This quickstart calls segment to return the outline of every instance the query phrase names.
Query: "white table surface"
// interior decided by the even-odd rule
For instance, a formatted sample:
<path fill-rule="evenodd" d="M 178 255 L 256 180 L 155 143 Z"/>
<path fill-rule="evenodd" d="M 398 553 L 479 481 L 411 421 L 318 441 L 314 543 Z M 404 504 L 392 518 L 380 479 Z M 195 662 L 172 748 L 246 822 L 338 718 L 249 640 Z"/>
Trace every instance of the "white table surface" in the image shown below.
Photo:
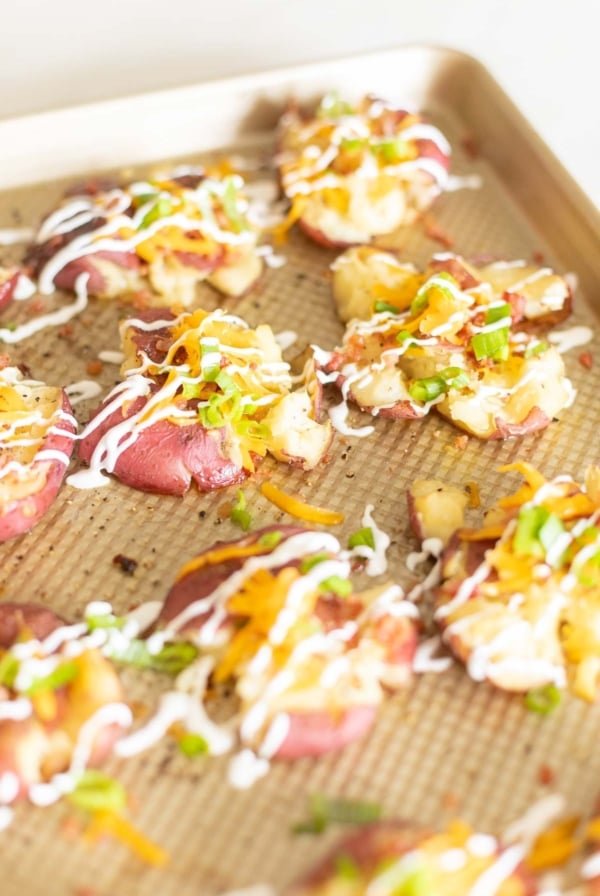
<path fill-rule="evenodd" d="M 456 47 L 477 56 L 490 70 L 595 203 L 600 207 L 600 117 L 598 110 L 600 3 L 596 0 L 209 0 L 171 0 L 159 3 L 148 0 L 106 0 L 98 7 L 83 0 L 20 0 L 5 7 L 0 28 L 0 119 L 73 104 L 120 96 L 285 65 L 410 43 L 427 43 Z"/>

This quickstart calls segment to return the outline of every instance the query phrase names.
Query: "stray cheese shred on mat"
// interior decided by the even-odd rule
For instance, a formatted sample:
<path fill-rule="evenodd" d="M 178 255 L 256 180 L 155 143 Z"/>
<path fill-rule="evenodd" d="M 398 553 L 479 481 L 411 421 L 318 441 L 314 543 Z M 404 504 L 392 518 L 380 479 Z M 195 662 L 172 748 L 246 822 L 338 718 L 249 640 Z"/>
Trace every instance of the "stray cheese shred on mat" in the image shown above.
<path fill-rule="evenodd" d="M 269 482 L 261 484 L 261 491 L 264 497 L 280 509 L 299 519 L 309 522 L 327 525 L 340 525 L 345 519 L 343 514 L 306 503 L 299 499 L 285 493 Z"/>

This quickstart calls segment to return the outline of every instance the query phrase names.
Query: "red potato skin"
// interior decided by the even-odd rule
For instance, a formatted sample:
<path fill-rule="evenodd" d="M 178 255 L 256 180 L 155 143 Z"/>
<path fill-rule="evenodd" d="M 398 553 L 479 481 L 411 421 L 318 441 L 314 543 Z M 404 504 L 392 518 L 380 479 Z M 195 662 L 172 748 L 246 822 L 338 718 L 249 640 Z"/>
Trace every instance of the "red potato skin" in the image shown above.
<path fill-rule="evenodd" d="M 47 511 L 55 500 L 66 473 L 67 465 L 57 460 L 34 460 L 32 468 L 39 466 L 47 471 L 44 486 L 36 493 L 11 502 L 0 508 L 0 543 L 29 532 Z M 54 426 L 55 432 L 48 433 L 40 450 L 57 450 L 70 459 L 73 450 L 75 427 L 73 420 L 62 418 Z M 67 394 L 63 390 L 62 401 L 62 410 L 67 414 L 72 415 L 72 409 Z"/>
<path fill-rule="evenodd" d="M 495 421 L 496 425 L 495 431 L 489 436 L 489 440 L 501 440 L 525 435 L 545 429 L 551 423 L 551 419 L 540 409 L 535 406 L 528 414 L 524 420 L 518 423 L 512 423 L 505 421 L 500 417 L 496 417 Z"/>
<path fill-rule="evenodd" d="M 99 252 L 92 255 L 86 255 L 69 263 L 56 274 L 54 281 L 56 287 L 65 290 L 74 290 L 77 278 L 83 273 L 89 274 L 89 279 L 87 283 L 87 290 L 90 295 L 101 295 L 106 289 L 107 283 L 103 274 L 95 263 L 95 259 L 100 259 L 111 262 L 115 266 L 131 270 L 137 270 L 142 274 L 147 266 L 134 252 Z"/>
<path fill-rule="evenodd" d="M 444 272 L 450 274 L 457 282 L 460 289 L 464 290 L 472 288 L 478 285 L 480 281 L 472 275 L 457 257 L 447 258 L 434 258 L 428 263 L 427 272 L 431 274 L 440 273 Z"/>
<path fill-rule="evenodd" d="M 290 727 L 287 736 L 275 754 L 275 758 L 283 760 L 293 760 L 309 757 L 317 757 L 341 749 L 366 734 L 375 722 L 377 711 L 375 706 L 356 706 L 336 714 L 322 711 L 289 714 Z"/>
<path fill-rule="evenodd" d="M 366 734 L 373 724 L 377 714 L 377 706 L 358 705 L 329 712 L 321 710 L 289 714 L 289 729 L 285 738 L 274 755 L 278 760 L 293 760 L 304 757 L 314 757 L 340 749 Z M 208 596 L 224 581 L 246 562 L 246 558 L 233 558 L 191 572 L 175 583 L 168 594 L 157 624 L 159 628 L 176 617 L 189 605 Z M 418 640 L 417 629 L 409 619 L 383 615 L 372 622 L 367 634 L 386 646 L 386 662 L 405 667 L 408 679 Z M 360 614 L 362 607 L 360 600 L 343 599 L 334 594 L 322 596 L 317 603 L 315 613 L 327 631 Z M 301 527 L 285 526 L 272 526 L 252 533 L 234 542 L 217 542 L 211 550 L 234 545 L 246 546 L 256 544 L 262 536 L 271 532 L 281 533 L 283 541 L 291 536 L 308 530 Z M 188 621 L 182 631 L 190 633 L 200 628 L 210 615 L 209 611 L 199 614 Z M 270 553 L 270 549 L 265 548 L 264 554 Z"/>
<path fill-rule="evenodd" d="M 166 420 L 161 420 L 141 432 L 133 444 L 119 455 L 113 473 L 122 482 L 141 491 L 178 496 L 184 496 L 194 480 L 201 491 L 210 491 L 243 481 L 248 475 L 244 469 L 225 457 L 223 452 L 224 432 L 219 429 L 207 430 L 199 424 L 179 426 Z M 82 439 L 78 453 L 82 461 L 89 463 L 96 446 L 104 434 L 125 419 L 120 408 L 116 410 L 95 429 Z M 126 416 L 131 416 L 143 406 L 144 400 L 140 399 L 131 405 Z M 102 405 L 95 414 L 102 410 Z"/>
<path fill-rule="evenodd" d="M 1 602 L 0 607 L 0 648 L 7 649 L 13 645 L 22 631 L 26 631 L 39 640 L 43 640 L 57 628 L 64 624 L 64 619 L 47 607 L 31 603 Z"/>
<path fill-rule="evenodd" d="M 174 257 L 182 266 L 190 268 L 210 274 L 226 262 L 226 250 L 224 246 L 220 245 L 216 245 L 215 250 L 212 255 L 203 255 L 191 252 L 181 251 L 175 251 L 172 253 Z"/>
<path fill-rule="evenodd" d="M 365 875 L 371 875 L 385 863 L 390 863 L 419 848 L 420 844 L 434 835 L 434 831 L 405 820 L 389 820 L 362 826 L 340 840 L 310 872 L 299 881 L 286 890 L 284 896 L 317 896 L 321 893 L 334 896 L 333 882 L 340 876 L 341 888 L 345 887 L 340 865 L 340 859 L 347 859 Z M 522 896 L 535 896 L 539 891 L 537 883 L 522 863 L 512 875 L 519 879 L 522 885 Z"/>
<path fill-rule="evenodd" d="M 346 249 L 356 244 L 352 242 L 333 240 L 326 235 L 322 230 L 315 228 L 310 225 L 301 217 L 298 222 L 299 226 L 303 232 L 309 239 L 326 248 L 331 248 Z"/>
<path fill-rule="evenodd" d="M 208 596 L 227 578 L 244 565 L 245 558 L 232 558 L 224 562 L 212 564 L 191 572 L 177 581 L 170 589 L 158 619 L 158 625 L 167 623 L 176 617 L 190 604 Z M 220 549 L 235 545 L 244 547 L 255 544 L 265 535 L 274 532 L 282 533 L 282 541 L 305 530 L 301 527 L 283 525 L 262 528 L 234 541 L 225 542 L 221 541 L 215 543 L 209 550 Z M 183 632 L 195 631 L 206 619 L 208 614 L 204 613 L 189 620 Z M 270 554 L 270 549 L 265 547 L 263 554 Z"/>
<path fill-rule="evenodd" d="M 122 699 L 122 689 L 116 673 L 108 662 L 99 654 L 94 654 L 95 673 L 87 676 L 87 682 L 81 685 L 77 680 L 54 692 L 56 703 L 55 717 L 49 721 L 42 721 L 34 714 L 23 720 L 0 719 L 0 772 L 11 772 L 17 776 L 19 787 L 15 800 L 26 797 L 31 786 L 44 780 L 45 776 L 67 769 L 70 759 L 67 753 L 74 745 L 73 736 L 86 718 L 81 717 L 81 706 L 98 706 L 113 699 Z M 0 606 L 0 648 L 9 649 L 23 632 L 41 641 L 59 627 L 65 624 L 65 620 L 49 608 L 31 603 L 2 602 Z M 88 763 L 93 766 L 102 764 L 123 732 L 119 725 L 112 724 L 99 731 Z M 101 686 L 105 698 L 99 701 L 95 689 Z M 8 694 L 0 686 L 0 699 Z M 72 734 L 67 734 L 63 726 L 67 727 Z"/>
<path fill-rule="evenodd" d="M 350 388 L 349 396 L 354 404 L 362 411 L 381 418 L 394 420 L 403 419 L 420 419 L 424 415 L 420 415 L 410 401 L 406 400 L 399 401 L 391 407 L 376 409 L 373 407 L 360 404 L 353 395 Z M 322 368 L 327 372 L 333 372 L 336 368 L 338 361 L 343 363 L 343 356 L 338 356 L 337 361 L 335 355 L 330 364 Z M 346 378 L 340 375 L 335 382 L 336 387 L 341 391 Z"/>
<path fill-rule="evenodd" d="M 0 271 L 0 311 L 4 310 L 11 302 L 19 279 L 20 273 L 17 269 L 16 271 L 9 270 L 7 271 Z"/>

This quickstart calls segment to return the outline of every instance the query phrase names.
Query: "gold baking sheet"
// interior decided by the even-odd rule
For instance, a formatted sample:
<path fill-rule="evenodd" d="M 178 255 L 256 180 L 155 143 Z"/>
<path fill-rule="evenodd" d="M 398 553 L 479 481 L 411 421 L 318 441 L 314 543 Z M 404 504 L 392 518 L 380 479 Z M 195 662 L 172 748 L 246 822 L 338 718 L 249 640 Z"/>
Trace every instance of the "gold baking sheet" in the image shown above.
<path fill-rule="evenodd" d="M 130 761 L 111 761 L 105 768 L 126 784 L 136 825 L 171 853 L 171 863 L 161 871 L 144 865 L 114 839 L 89 848 L 73 831 L 73 812 L 66 805 L 43 809 L 20 804 L 12 827 L 0 835 L 0 893 L 4 896 L 141 896 L 208 896 L 261 881 L 284 888 L 324 852 L 336 832 L 318 837 L 291 835 L 290 826 L 305 815 L 308 796 L 315 793 L 380 801 L 386 814 L 438 825 L 458 813 L 479 828 L 497 833 L 539 797 L 553 790 L 566 795 L 569 811 L 587 817 L 600 790 L 600 708 L 567 697 L 549 718 L 527 713 L 520 698 L 473 683 L 458 664 L 442 675 L 422 675 L 410 690 L 389 700 L 370 735 L 335 755 L 288 764 L 274 763 L 270 774 L 245 793 L 232 790 L 226 782 L 227 757 L 187 760 L 168 741 Z M 454 147 L 454 174 L 480 174 L 483 186 L 447 194 L 433 207 L 436 223 L 455 240 L 454 250 L 468 256 L 489 253 L 502 257 L 529 257 L 538 252 L 560 272 L 573 271 L 579 275 L 575 314 L 567 326 L 585 322 L 597 329 L 597 291 L 600 285 L 599 224 L 590 205 L 480 65 L 450 50 L 410 48 L 137 99 L 0 124 L 0 137 L 13 137 L 2 176 L 6 185 L 35 181 L 48 171 L 73 177 L 35 187 L 10 187 L 0 198 L 0 227 L 33 222 L 80 173 L 169 155 L 195 163 L 207 157 L 192 154 L 188 132 L 151 146 L 122 136 L 126 108 L 132 130 L 148 119 L 147 134 L 178 125 L 185 112 L 198 148 L 217 150 L 220 143 L 256 162 L 269 156 L 274 122 L 288 94 L 311 98 L 333 86 L 352 96 L 366 89 L 412 105 L 424 105 L 432 121 L 446 132 Z M 3 599 L 41 601 L 74 618 L 90 600 L 105 599 L 121 612 L 141 601 L 163 598 L 180 564 L 216 540 L 240 535 L 218 512 L 235 489 L 204 495 L 193 490 L 182 499 L 138 493 L 115 481 L 102 490 L 78 491 L 65 485 L 52 509 L 31 533 L 0 547 L 0 594 Z M 590 371 L 580 365 L 577 348 L 566 356 L 567 369 L 578 391 L 577 402 L 542 434 L 503 443 L 469 440 L 465 450 L 455 442 L 460 433 L 435 415 L 421 422 L 376 421 L 376 434 L 366 440 L 336 438 L 330 464 L 307 474 L 266 462 L 264 467 L 277 485 L 347 515 L 345 524 L 334 530 L 342 540 L 359 526 L 365 503 L 373 503 L 375 520 L 391 534 L 390 574 L 405 585 L 411 582 L 404 559 L 416 546 L 406 522 L 405 490 L 415 476 L 438 476 L 458 485 L 477 480 L 484 505 L 507 486 L 497 467 L 518 458 L 534 462 L 549 476 L 568 471 L 577 478 L 590 462 L 599 461 L 600 361 L 596 337 L 589 347 L 595 363 Z M 295 231 L 280 249 L 288 261 L 281 269 L 268 269 L 258 289 L 237 303 L 226 302 L 253 325 L 262 322 L 300 334 L 296 350 L 315 340 L 330 349 L 343 334 L 330 302 L 328 268 L 336 253 L 314 246 Z M 103 350 L 118 348 L 117 322 L 124 309 L 95 301 L 66 328 L 49 329 L 9 349 L 13 359 L 54 384 L 66 384 L 88 378 L 85 366 Z M 441 248 L 418 225 L 399 240 L 402 256 L 420 265 Z M 256 525 L 290 520 L 265 501 L 252 480 L 243 487 Z M 136 698 L 152 704 L 155 679 L 126 674 Z M 139 562 L 133 577 L 125 576 L 111 561 L 121 553 Z M 36 131 L 35 158 L 19 155 L 19 143 Z M 107 389 L 118 379 L 118 369 L 106 363 L 99 379 Z M 465 136 L 480 145 L 480 156 L 473 159 L 462 150 Z M 47 127 L 71 121 L 81 125 L 72 135 Z M 540 770 L 547 765 L 555 776 L 551 786 L 540 784 Z M 214 308 L 217 296 L 206 287 L 201 300 Z M 75 159 L 73 144 L 79 148 L 85 128 L 90 138 Z M 91 404 L 79 404 L 76 415 L 84 421 Z M 353 410 L 354 425 L 371 421 Z M 93 143 L 101 127 L 104 143 Z"/>

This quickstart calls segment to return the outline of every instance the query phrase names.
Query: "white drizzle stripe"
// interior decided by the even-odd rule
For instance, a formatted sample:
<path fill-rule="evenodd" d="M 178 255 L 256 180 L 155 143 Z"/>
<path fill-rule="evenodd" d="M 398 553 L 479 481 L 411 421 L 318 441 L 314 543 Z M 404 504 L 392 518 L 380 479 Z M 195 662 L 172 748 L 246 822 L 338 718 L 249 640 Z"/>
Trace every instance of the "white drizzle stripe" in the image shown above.
<path fill-rule="evenodd" d="M 86 273 L 78 276 L 75 285 L 76 301 L 55 311 L 32 319 L 26 323 L 18 326 L 13 331 L 6 328 L 0 328 L 0 342 L 14 344 L 50 326 L 57 326 L 65 324 L 86 308 L 88 303 L 87 284 L 90 275 Z"/>
<path fill-rule="evenodd" d="M 32 228 L 26 227 L 17 227 L 13 228 L 4 228 L 0 229 L 0 245 L 6 246 L 15 244 L 19 244 L 28 242 L 33 238 L 34 232 Z"/>
<path fill-rule="evenodd" d="M 211 195 L 223 195 L 224 187 L 219 182 L 206 179 L 194 190 L 183 190 L 183 200 L 193 204 L 200 213 L 198 217 L 191 217 L 179 209 L 152 222 L 145 226 L 141 226 L 144 217 L 161 194 L 151 186 L 151 190 L 155 195 L 153 201 L 137 211 L 133 218 L 124 213 L 130 206 L 131 200 L 127 193 L 119 190 L 100 195 L 97 202 L 79 197 L 57 210 L 46 219 L 37 238 L 38 242 L 43 242 L 74 227 L 73 217 L 88 213 L 88 220 L 96 215 L 106 219 L 104 224 L 89 232 L 76 237 L 60 249 L 55 254 L 44 266 L 39 275 L 39 289 L 42 294 L 51 294 L 54 290 L 54 279 L 66 265 L 85 256 L 105 252 L 127 253 L 134 252 L 138 244 L 151 238 L 166 227 L 175 227 L 183 231 L 199 231 L 205 236 L 225 245 L 253 245 L 257 239 L 251 230 L 226 231 L 219 227 L 208 206 Z M 139 231 L 126 238 L 118 236 L 119 229 L 130 229 L 140 225 Z M 114 212 L 110 207 L 111 195 L 122 200 Z M 79 216 L 78 220 L 81 224 L 85 219 Z M 182 202 L 177 200 L 181 209 Z"/>
<path fill-rule="evenodd" d="M 503 882 L 511 876 L 525 856 L 525 848 L 519 845 L 508 847 L 500 856 L 499 856 L 493 865 L 484 871 L 475 884 L 468 892 L 468 896 L 490 896 L 498 891 Z"/>

